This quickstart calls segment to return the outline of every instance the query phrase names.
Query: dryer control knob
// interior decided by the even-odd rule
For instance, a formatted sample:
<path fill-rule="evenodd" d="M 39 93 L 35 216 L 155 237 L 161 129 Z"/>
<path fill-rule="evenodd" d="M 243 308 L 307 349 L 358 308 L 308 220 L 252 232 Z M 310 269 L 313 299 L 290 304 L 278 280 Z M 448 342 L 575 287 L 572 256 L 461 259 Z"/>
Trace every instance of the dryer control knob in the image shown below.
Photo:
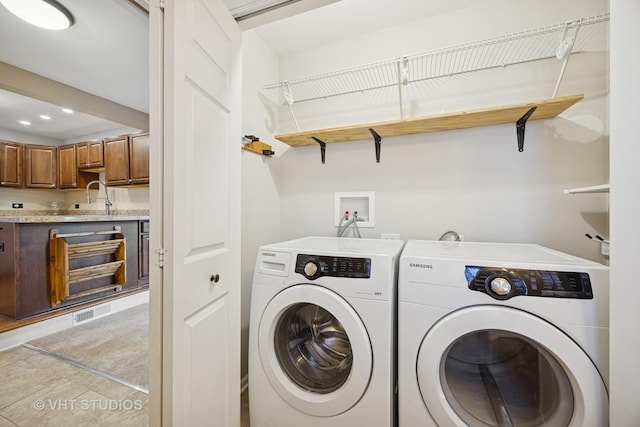
<path fill-rule="evenodd" d="M 511 283 L 505 278 L 501 277 L 496 277 L 490 281 L 490 285 L 491 291 L 500 296 L 505 296 L 511 293 L 512 289 Z"/>
<path fill-rule="evenodd" d="M 317 274 L 318 270 L 318 265 L 311 261 L 307 262 L 304 266 L 304 272 L 305 276 L 309 277 L 313 277 Z"/>

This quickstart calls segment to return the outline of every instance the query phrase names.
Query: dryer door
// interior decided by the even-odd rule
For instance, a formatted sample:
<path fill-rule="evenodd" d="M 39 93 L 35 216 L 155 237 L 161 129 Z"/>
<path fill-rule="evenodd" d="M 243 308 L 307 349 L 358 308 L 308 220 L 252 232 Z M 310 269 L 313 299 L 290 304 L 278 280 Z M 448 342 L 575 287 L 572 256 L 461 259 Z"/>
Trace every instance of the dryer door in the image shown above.
<path fill-rule="evenodd" d="M 608 397 L 603 381 L 598 371 L 590 359 L 577 344 L 557 328 L 542 319 L 517 309 L 493 306 L 476 306 L 454 312 L 443 318 L 428 331 L 420 347 L 417 360 L 417 377 L 424 404 L 438 425 L 479 426 L 563 426 L 608 425 Z"/>
<path fill-rule="evenodd" d="M 359 316 L 345 300 L 333 292 L 317 285 L 302 284 L 287 288 L 276 295 L 266 307 L 260 320 L 258 336 L 259 353 L 263 368 L 271 384 L 284 400 L 300 411 L 315 416 L 333 416 L 346 411 L 358 402 L 368 387 L 372 370 L 372 348 L 368 334 Z"/>

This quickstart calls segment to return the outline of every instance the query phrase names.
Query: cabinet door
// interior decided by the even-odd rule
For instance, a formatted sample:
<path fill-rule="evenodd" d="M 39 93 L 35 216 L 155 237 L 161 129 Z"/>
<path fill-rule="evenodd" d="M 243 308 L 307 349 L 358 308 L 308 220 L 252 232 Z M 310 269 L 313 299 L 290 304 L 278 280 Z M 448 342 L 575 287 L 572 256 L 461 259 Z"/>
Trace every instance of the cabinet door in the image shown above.
<path fill-rule="evenodd" d="M 9 187 L 24 187 L 23 170 L 24 147 L 22 144 L 5 141 L 0 141 L 0 186 Z"/>
<path fill-rule="evenodd" d="M 39 188 L 57 188 L 57 147 L 53 146 L 35 145 L 26 145 L 25 150 L 26 178 L 26 187 Z"/>
<path fill-rule="evenodd" d="M 149 230 L 149 221 L 140 221 L 139 224 L 139 276 L 138 284 L 140 285 L 149 284 L 149 237 L 150 239 Z"/>
<path fill-rule="evenodd" d="M 104 146 L 105 183 L 108 185 L 125 185 L 129 184 L 129 143 L 127 135 L 113 138 L 103 140 Z"/>
<path fill-rule="evenodd" d="M 77 158 L 76 145 L 72 144 L 58 147 L 58 185 L 60 189 L 71 188 L 77 188 L 78 184 L 77 179 Z"/>
<path fill-rule="evenodd" d="M 89 163 L 90 167 L 104 167 L 103 146 L 103 141 L 90 141 L 88 144 Z"/>
<path fill-rule="evenodd" d="M 91 181 L 99 179 L 99 174 L 96 173 L 78 170 L 77 164 L 78 150 L 78 146 L 75 144 L 58 147 L 58 186 L 60 189 L 83 188 Z"/>
<path fill-rule="evenodd" d="M 133 135 L 129 136 L 129 146 L 130 150 L 129 155 L 130 184 L 149 184 L 149 134 L 147 134 Z"/>
<path fill-rule="evenodd" d="M 79 169 L 96 168 L 100 168 L 104 167 L 103 146 L 103 141 L 89 141 L 76 144 L 77 148 L 77 166 Z"/>

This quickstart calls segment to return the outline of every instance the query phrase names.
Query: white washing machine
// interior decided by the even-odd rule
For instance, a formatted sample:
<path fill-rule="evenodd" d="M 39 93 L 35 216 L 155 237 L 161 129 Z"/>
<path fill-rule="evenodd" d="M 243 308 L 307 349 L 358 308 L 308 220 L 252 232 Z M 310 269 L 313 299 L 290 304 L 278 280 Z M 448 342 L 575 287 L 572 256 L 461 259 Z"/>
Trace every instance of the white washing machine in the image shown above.
<path fill-rule="evenodd" d="M 429 241 L 407 241 L 401 257 L 398 288 L 398 378 L 399 426 L 608 426 L 608 404 L 609 268 L 603 265 L 536 245 Z"/>
<path fill-rule="evenodd" d="M 260 247 L 255 268 L 251 303 L 249 349 L 249 397 L 251 427 L 272 426 L 282 427 L 391 426 L 394 422 L 395 317 L 398 262 L 403 245 L 403 241 L 322 237 L 310 237 Z"/>

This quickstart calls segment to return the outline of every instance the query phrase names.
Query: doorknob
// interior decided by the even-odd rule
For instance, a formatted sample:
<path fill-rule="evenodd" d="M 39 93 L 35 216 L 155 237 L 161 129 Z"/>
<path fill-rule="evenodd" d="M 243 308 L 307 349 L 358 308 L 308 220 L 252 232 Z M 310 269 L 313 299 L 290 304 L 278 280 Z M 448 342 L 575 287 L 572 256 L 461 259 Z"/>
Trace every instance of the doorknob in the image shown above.
<path fill-rule="evenodd" d="M 213 283 L 217 283 L 218 282 L 220 278 L 219 274 L 212 274 L 210 277 L 210 281 Z"/>

